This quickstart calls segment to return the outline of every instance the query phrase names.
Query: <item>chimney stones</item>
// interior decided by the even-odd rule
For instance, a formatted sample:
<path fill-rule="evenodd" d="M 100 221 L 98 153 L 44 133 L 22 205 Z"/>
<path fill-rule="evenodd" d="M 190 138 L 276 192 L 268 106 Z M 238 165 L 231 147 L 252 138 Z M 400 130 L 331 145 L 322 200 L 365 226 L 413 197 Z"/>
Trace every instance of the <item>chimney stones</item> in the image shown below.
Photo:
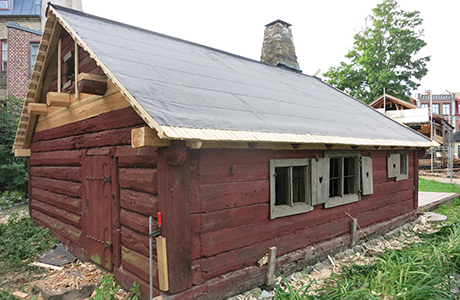
<path fill-rule="evenodd" d="M 292 32 L 290 28 L 291 24 L 288 23 L 281 20 L 277 20 L 268 24 L 267 23 L 264 33 L 264 39 L 262 48 L 261 61 L 265 63 L 299 72 L 301 72 L 298 62 L 293 41 Z"/>

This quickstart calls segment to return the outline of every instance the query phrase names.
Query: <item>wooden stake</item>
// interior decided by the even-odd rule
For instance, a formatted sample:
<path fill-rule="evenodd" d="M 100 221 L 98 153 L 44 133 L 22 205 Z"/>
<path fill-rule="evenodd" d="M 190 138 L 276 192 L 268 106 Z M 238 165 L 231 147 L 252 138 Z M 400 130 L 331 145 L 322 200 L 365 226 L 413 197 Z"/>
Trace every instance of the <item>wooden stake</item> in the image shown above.
<path fill-rule="evenodd" d="M 62 72 L 61 53 L 61 39 L 59 39 L 58 44 L 58 87 L 57 92 L 60 93 L 61 93 L 61 88 Z"/>
<path fill-rule="evenodd" d="M 79 98 L 79 93 L 78 89 L 77 78 L 79 70 L 78 66 L 79 64 L 79 47 L 76 39 L 75 41 L 75 53 L 74 57 L 75 61 L 74 81 L 75 93 L 75 99 L 78 100 Z"/>
<path fill-rule="evenodd" d="M 273 285 L 275 282 L 275 267 L 277 248 L 275 247 L 271 247 L 269 248 L 268 259 L 268 263 L 266 279 L 266 285 L 269 286 Z"/>
<path fill-rule="evenodd" d="M 168 291 L 169 289 L 168 270 L 167 251 L 166 242 L 166 238 L 164 237 L 160 237 L 156 238 L 157 253 L 158 265 L 158 271 L 159 289 L 162 291 Z"/>
<path fill-rule="evenodd" d="M 357 227 L 357 220 L 356 218 L 352 218 L 351 229 L 351 236 L 350 245 L 353 246 L 354 246 L 355 242 L 356 233 Z"/>

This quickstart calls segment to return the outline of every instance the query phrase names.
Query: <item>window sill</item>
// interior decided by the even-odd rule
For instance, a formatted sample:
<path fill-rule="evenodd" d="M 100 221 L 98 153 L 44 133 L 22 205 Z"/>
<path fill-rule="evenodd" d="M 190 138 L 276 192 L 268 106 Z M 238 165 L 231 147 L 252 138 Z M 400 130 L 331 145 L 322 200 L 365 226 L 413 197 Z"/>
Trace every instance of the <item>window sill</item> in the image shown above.
<path fill-rule="evenodd" d="M 324 204 L 324 208 L 330 208 L 347 204 L 356 202 L 360 200 L 360 198 L 358 194 L 353 194 L 351 195 L 347 195 L 343 197 L 337 197 L 331 198 Z"/>
<path fill-rule="evenodd" d="M 284 205 L 279 205 L 272 208 L 270 218 L 273 219 L 277 218 L 282 217 L 299 214 L 311 211 L 313 210 L 313 206 L 306 204 L 301 203 L 303 204 L 298 203 L 300 204 L 295 204 L 294 206 Z"/>

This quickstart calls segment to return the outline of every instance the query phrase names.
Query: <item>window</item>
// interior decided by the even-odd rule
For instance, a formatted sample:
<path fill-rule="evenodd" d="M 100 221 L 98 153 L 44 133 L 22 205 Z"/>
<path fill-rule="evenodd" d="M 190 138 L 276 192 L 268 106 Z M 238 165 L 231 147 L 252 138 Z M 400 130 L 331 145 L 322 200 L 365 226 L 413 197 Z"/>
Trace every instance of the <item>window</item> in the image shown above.
<path fill-rule="evenodd" d="M 429 108 L 429 104 L 422 104 L 421 107 L 424 108 Z"/>
<path fill-rule="evenodd" d="M 447 103 L 443 104 L 443 115 L 450 115 L 450 104 L 445 104 Z"/>
<path fill-rule="evenodd" d="M 9 0 L 0 0 L 0 10 L 8 10 L 9 8 Z"/>
<path fill-rule="evenodd" d="M 311 211 L 315 205 L 324 204 L 325 209 L 358 201 L 362 195 L 373 194 L 372 157 L 361 157 L 359 151 L 330 151 L 325 153 L 325 158 L 273 160 L 270 161 L 270 199 L 271 219 Z"/>
<path fill-rule="evenodd" d="M 398 152 L 396 153 L 387 155 L 387 170 L 388 178 L 396 178 L 396 181 L 404 180 L 408 179 L 408 172 L 409 168 L 408 163 L 409 161 L 407 152 Z"/>
<path fill-rule="evenodd" d="M 434 113 L 439 114 L 439 104 L 433 104 L 432 109 L 432 113 Z"/>
<path fill-rule="evenodd" d="M 8 49 L 7 41 L 2 39 L 1 43 L 1 71 L 7 71 Z"/>
<path fill-rule="evenodd" d="M 270 183 L 271 205 L 271 219 L 278 217 L 306 212 L 312 210 L 310 198 L 311 188 L 310 190 L 309 159 L 287 159 L 285 160 L 270 160 Z"/>
<path fill-rule="evenodd" d="M 32 74 L 32 71 L 34 66 L 38 51 L 39 45 L 39 43 L 37 42 L 34 42 L 30 43 L 30 74 Z"/>

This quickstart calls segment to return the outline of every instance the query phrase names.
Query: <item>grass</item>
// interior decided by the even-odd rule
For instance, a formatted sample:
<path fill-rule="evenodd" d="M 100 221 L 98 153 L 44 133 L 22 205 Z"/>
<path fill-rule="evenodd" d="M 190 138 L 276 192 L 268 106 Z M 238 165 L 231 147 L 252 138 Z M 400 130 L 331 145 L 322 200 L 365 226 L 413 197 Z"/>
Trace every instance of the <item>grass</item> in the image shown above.
<path fill-rule="evenodd" d="M 278 287 L 275 291 L 275 296 L 273 300 L 363 300 L 369 299 L 376 300 L 418 300 L 459 299 L 459 294 L 454 291 L 459 289 L 459 283 L 452 275 L 460 273 L 460 199 L 454 199 L 452 203 L 441 206 L 437 212 L 448 216 L 450 221 L 433 233 L 415 233 L 420 238 L 419 242 L 413 243 L 399 250 L 387 250 L 383 253 L 374 255 L 374 263 L 367 265 L 352 264 L 347 266 L 343 265 L 341 274 L 335 273 L 327 279 L 321 288 L 313 292 L 309 290 L 310 286 L 304 286 L 299 290 L 295 291 L 286 279 L 284 283 L 285 288 Z M 420 179 L 419 183 L 420 191 L 460 193 L 460 188 L 453 184 L 447 184 L 429 180 Z"/>
<path fill-rule="evenodd" d="M 446 183 L 442 183 L 434 180 L 428 180 L 420 178 L 419 181 L 419 191 L 434 192 L 438 192 L 455 193 L 460 194 L 460 187 L 455 184 Z"/>
<path fill-rule="evenodd" d="M 42 269 L 28 266 L 30 262 L 35 260 L 38 256 L 51 249 L 57 241 L 51 234 L 48 229 L 37 227 L 30 217 L 25 216 L 20 218 L 18 213 L 14 212 L 9 218 L 7 223 L 0 224 L 0 299 L 18 299 L 9 295 L 17 289 L 27 293 L 32 293 L 32 284 L 27 284 L 41 278 L 43 274 L 48 273 Z"/>

